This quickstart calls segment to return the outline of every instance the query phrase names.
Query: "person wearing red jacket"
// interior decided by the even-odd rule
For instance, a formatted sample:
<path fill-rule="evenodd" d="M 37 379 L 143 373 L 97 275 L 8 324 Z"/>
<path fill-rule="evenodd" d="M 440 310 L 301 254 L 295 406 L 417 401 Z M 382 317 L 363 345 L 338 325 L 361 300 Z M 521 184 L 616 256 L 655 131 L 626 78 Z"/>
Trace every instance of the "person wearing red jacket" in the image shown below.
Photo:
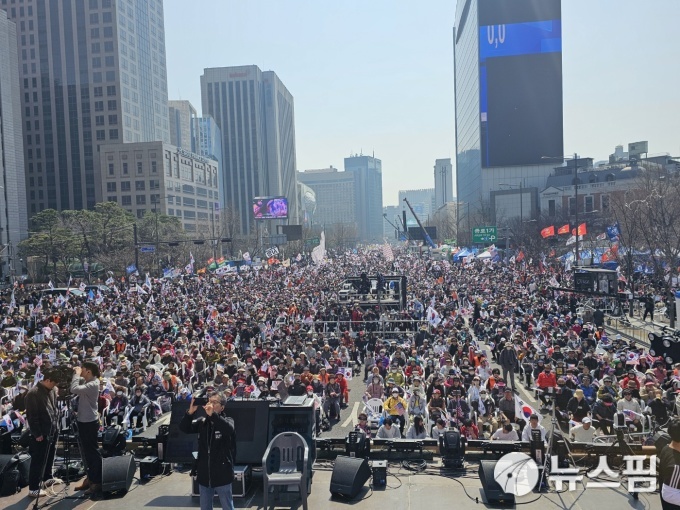
<path fill-rule="evenodd" d="M 340 386 L 342 397 L 342 406 L 345 407 L 349 404 L 349 392 L 348 385 L 347 381 L 342 373 L 336 373 L 336 381 Z"/>
<path fill-rule="evenodd" d="M 629 370 L 627 375 L 623 380 L 620 386 L 625 389 L 628 388 L 633 389 L 640 390 L 640 383 L 636 376 L 635 375 L 635 371 L 633 370 Z M 633 382 L 635 386 L 634 388 L 630 388 L 629 383 L 629 382 Z"/>
<path fill-rule="evenodd" d="M 539 374 L 536 380 L 536 385 L 539 390 L 539 397 L 545 406 L 548 404 L 546 399 L 549 394 L 549 389 L 557 386 L 556 376 L 552 371 L 550 366 L 546 365 L 543 372 Z"/>

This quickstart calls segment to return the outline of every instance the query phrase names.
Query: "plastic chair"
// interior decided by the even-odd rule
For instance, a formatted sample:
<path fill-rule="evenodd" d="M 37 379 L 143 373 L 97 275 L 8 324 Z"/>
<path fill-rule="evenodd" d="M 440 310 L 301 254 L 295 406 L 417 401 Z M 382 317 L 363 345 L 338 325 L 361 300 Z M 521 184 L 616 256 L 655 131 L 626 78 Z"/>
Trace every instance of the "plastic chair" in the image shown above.
<path fill-rule="evenodd" d="M 309 447 L 304 439 L 300 434 L 292 432 L 284 432 L 276 436 L 269 444 L 262 460 L 264 491 L 264 510 L 268 508 L 269 486 L 281 486 L 298 485 L 303 505 L 303 510 L 307 510 L 307 482 L 309 465 Z"/>
<path fill-rule="evenodd" d="M 369 426 L 374 426 L 379 427 L 380 423 L 383 413 L 383 400 L 376 398 L 371 398 L 364 404 L 368 412 L 367 414 L 368 422 Z"/>

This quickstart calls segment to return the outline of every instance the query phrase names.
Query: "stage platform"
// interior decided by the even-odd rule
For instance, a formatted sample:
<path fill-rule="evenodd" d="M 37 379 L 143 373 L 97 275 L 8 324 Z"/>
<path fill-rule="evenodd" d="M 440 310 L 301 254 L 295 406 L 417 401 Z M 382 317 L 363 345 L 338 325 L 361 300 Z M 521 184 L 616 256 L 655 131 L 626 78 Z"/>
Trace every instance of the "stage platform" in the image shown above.
<path fill-rule="evenodd" d="M 452 479 L 433 474 L 415 474 L 404 469 L 397 463 L 390 463 L 388 470 L 388 489 L 372 491 L 366 484 L 355 501 L 336 500 L 332 498 L 329 490 L 332 471 L 329 464 L 321 463 L 315 467 L 311 494 L 308 499 L 309 508 L 331 510 L 351 507 L 360 508 L 384 508 L 409 510 L 460 508 L 464 509 L 481 508 L 496 508 L 486 505 L 477 472 L 477 463 L 471 461 L 465 475 Z M 65 500 L 48 507 L 57 510 L 75 509 L 82 510 L 109 510 L 155 508 L 188 509 L 199 508 L 199 500 L 190 495 L 190 478 L 188 473 L 175 472 L 167 476 L 154 478 L 140 485 L 135 479 L 131 491 L 120 497 L 101 500 Z M 641 494 L 638 501 L 633 500 L 623 486 L 616 489 L 590 488 L 584 491 L 584 486 L 578 483 L 576 491 L 559 493 L 551 492 L 541 494 L 531 493 L 516 500 L 525 509 L 543 509 L 588 510 L 592 508 L 609 508 L 657 510 L 661 508 L 659 494 Z M 247 498 L 235 499 L 235 508 L 252 509 L 262 508 L 262 481 L 256 475 Z M 28 497 L 26 488 L 13 497 L 0 498 L 0 508 L 7 510 L 30 510 L 35 502 Z M 301 508 L 300 500 L 286 495 L 284 499 L 276 502 L 275 508 Z M 430 463 L 428 473 L 438 472 L 438 463 Z M 40 502 L 57 501 L 57 497 L 50 497 Z"/>

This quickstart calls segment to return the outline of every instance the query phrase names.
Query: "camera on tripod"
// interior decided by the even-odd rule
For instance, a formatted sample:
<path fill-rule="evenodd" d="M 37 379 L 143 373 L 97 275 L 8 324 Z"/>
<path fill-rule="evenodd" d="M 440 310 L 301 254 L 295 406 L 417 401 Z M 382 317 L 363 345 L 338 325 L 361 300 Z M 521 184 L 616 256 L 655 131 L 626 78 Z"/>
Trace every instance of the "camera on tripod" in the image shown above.
<path fill-rule="evenodd" d="M 59 398 L 71 396 L 70 388 L 73 375 L 73 368 L 69 365 L 58 365 L 50 369 L 50 379 L 56 382 L 59 390 Z"/>

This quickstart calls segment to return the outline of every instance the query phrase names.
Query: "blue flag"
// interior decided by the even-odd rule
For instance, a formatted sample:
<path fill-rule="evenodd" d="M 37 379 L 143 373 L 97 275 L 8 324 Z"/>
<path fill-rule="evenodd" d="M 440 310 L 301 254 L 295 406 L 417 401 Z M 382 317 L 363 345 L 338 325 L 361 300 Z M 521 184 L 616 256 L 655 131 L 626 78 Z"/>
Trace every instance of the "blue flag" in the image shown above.
<path fill-rule="evenodd" d="M 92 290 L 90 290 L 88 294 L 88 301 L 93 300 L 94 300 L 95 296 Z"/>
<path fill-rule="evenodd" d="M 133 265 L 127 266 L 126 271 L 128 275 L 133 273 L 138 270 L 137 269 L 135 265 L 136 264 L 131 264 Z"/>
<path fill-rule="evenodd" d="M 614 241 L 618 239 L 620 235 L 620 231 L 618 222 L 613 225 L 607 227 L 606 232 L 608 236 L 610 241 Z"/>

